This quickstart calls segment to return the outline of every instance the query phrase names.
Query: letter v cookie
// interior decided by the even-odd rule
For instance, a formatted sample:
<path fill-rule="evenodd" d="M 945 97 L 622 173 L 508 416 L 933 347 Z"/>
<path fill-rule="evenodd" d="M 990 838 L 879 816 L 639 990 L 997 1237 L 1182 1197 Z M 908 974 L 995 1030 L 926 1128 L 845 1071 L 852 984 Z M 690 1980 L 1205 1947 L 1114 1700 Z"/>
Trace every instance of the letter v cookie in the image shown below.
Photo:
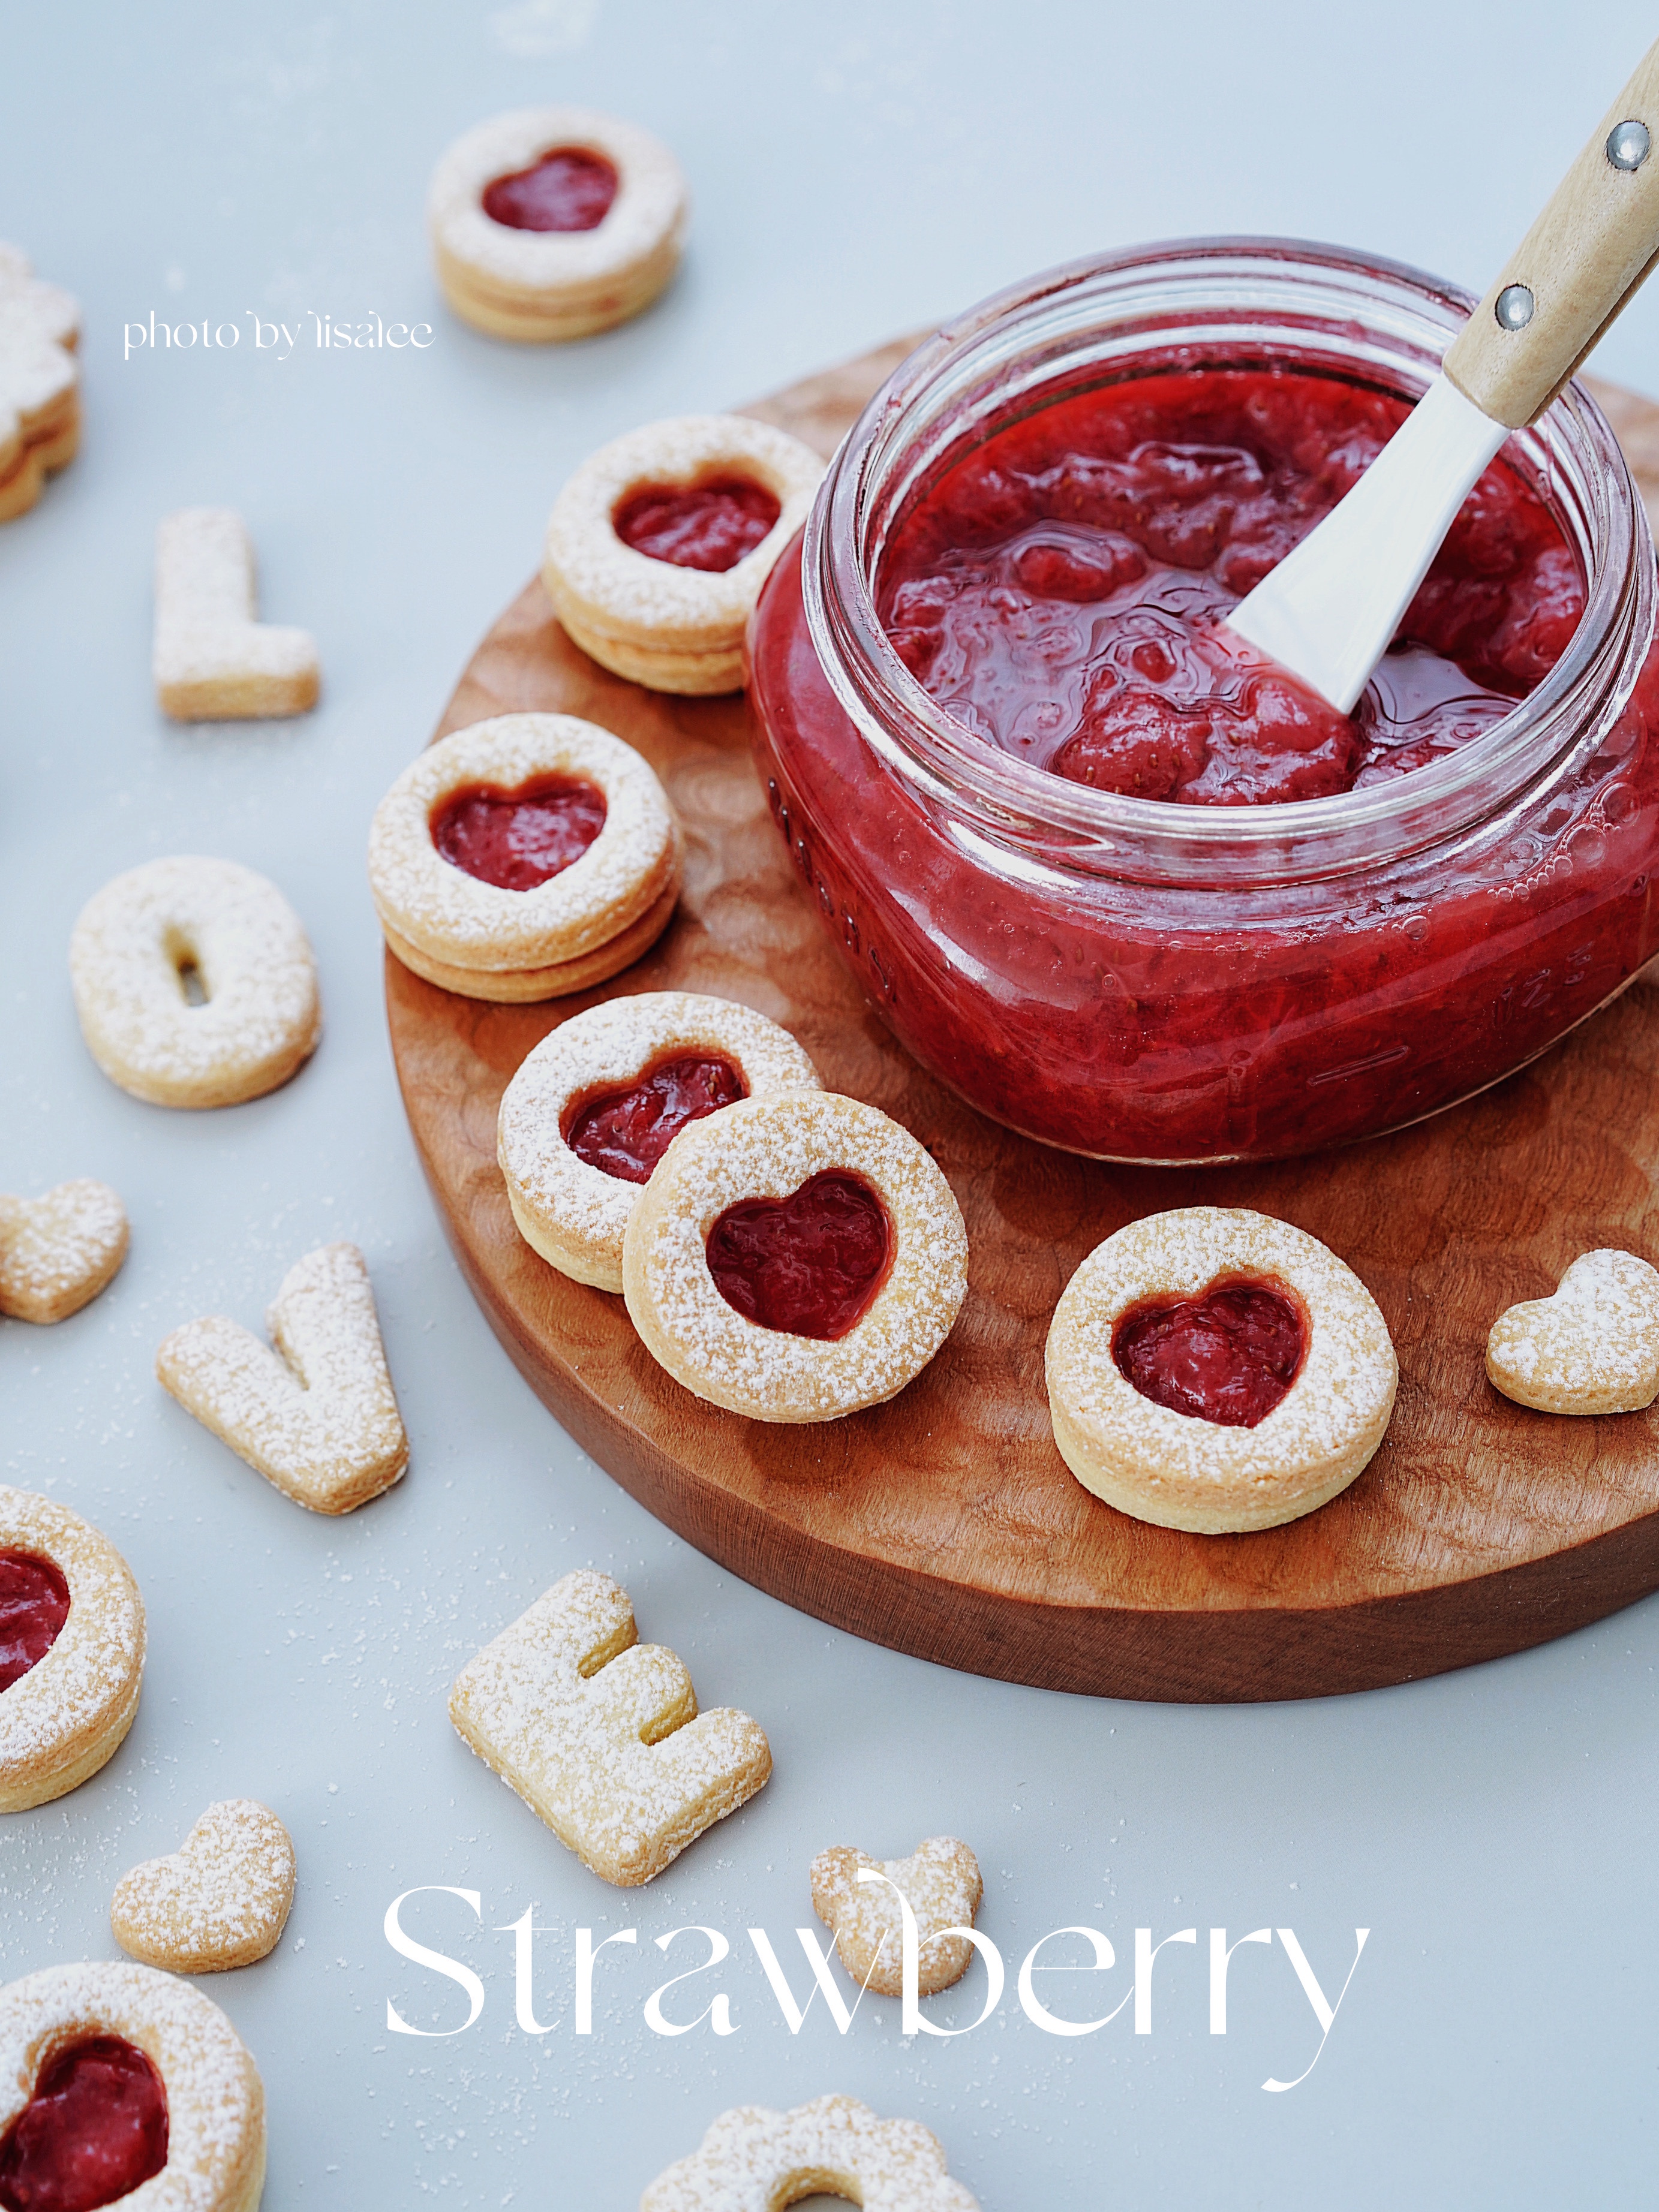
<path fill-rule="evenodd" d="M 448 1711 L 461 1737 L 592 1870 L 617 1886 L 637 1886 L 652 1879 L 709 1826 L 741 1806 L 769 1779 L 772 1762 L 765 1733 L 749 1716 L 730 1708 L 699 1714 L 691 1680 L 680 1658 L 667 1648 L 639 1645 L 631 1601 L 619 1584 L 603 1574 L 582 1570 L 564 1577 L 466 1666 L 452 1689 Z"/>
<path fill-rule="evenodd" d="M 156 1376 L 180 1403 L 285 1494 L 314 1511 L 339 1515 L 359 1506 L 397 1481 L 407 1466 L 408 1445 L 387 1366 L 366 1263 L 357 1247 L 341 1242 L 309 1253 L 289 1271 L 265 1318 L 274 1352 L 229 1317 L 210 1316 L 177 1328 L 162 1342 L 156 1357 Z"/>
<path fill-rule="evenodd" d="M 257 620 L 253 552 L 245 523 L 234 509 L 202 507 L 182 510 L 164 518 L 157 529 L 153 671 L 159 703 L 168 716 L 179 720 L 272 718 L 296 714 L 315 705 L 320 672 L 314 640 L 302 629 L 265 624 Z"/>

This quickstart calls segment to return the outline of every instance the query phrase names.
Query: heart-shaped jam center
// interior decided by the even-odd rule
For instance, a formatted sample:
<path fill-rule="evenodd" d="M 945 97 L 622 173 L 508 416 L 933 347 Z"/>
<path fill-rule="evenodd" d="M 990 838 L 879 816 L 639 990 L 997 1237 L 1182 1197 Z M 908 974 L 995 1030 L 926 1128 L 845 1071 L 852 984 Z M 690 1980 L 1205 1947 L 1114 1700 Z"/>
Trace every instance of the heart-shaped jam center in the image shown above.
<path fill-rule="evenodd" d="M 583 780 L 548 775 L 511 792 L 485 785 L 467 787 L 448 796 L 430 823 L 434 845 L 444 860 L 479 880 L 511 891 L 530 890 L 571 865 L 594 842 L 605 824 L 607 808 L 603 793 Z"/>
<path fill-rule="evenodd" d="M 582 1103 L 566 1133 L 567 1146 L 583 1162 L 611 1176 L 638 1184 L 646 1182 L 672 1139 L 681 1127 L 749 1095 L 741 1074 L 726 1060 L 717 1056 L 682 1055 L 658 1063 L 627 1088 L 595 1096 Z"/>
<path fill-rule="evenodd" d="M 626 545 L 654 560 L 706 572 L 723 573 L 731 568 L 763 541 L 778 520 L 780 501 L 760 484 L 741 477 L 723 477 L 687 486 L 652 485 L 636 489 L 619 505 L 612 519 L 615 533 Z"/>
<path fill-rule="evenodd" d="M 571 147 L 551 149 L 528 168 L 497 177 L 487 185 L 482 197 L 484 213 L 502 226 L 533 232 L 580 232 L 593 229 L 601 222 L 615 199 L 619 179 L 612 163 L 590 150 Z"/>
<path fill-rule="evenodd" d="M 1121 1316 L 1113 1329 L 1111 1349 L 1117 1368 L 1140 1395 L 1176 1413 L 1229 1426 L 1254 1427 L 1283 1400 L 1301 1370 L 1307 1346 L 1307 1323 L 1299 1305 L 1281 1289 L 1258 1280 L 1237 1279 L 1213 1285 L 1195 1299 L 1138 1304 Z"/>
<path fill-rule="evenodd" d="M 39 1663 L 51 1648 L 64 1625 L 70 1607 L 67 1579 L 51 1560 L 22 1551 L 0 1550 L 0 1693 Z"/>
<path fill-rule="evenodd" d="M 152 2062 L 139 2048 L 119 2037 L 100 2036 L 82 2040 L 57 2053 L 41 2071 L 28 2104 L 0 2141 L 0 2204 L 9 2212 L 92 2212 L 128 2195 L 165 2167 L 168 2157 L 168 2116 L 164 2085 Z"/>
<path fill-rule="evenodd" d="M 892 1258 L 892 1224 L 880 1196 L 864 1180 L 842 1170 L 813 1175 L 786 1199 L 747 1199 L 729 1208 L 714 1222 L 706 1239 L 707 1264 L 718 1292 L 737 1312 L 761 1327 L 824 1341 L 843 1338 L 867 1313 L 887 1278 Z"/>

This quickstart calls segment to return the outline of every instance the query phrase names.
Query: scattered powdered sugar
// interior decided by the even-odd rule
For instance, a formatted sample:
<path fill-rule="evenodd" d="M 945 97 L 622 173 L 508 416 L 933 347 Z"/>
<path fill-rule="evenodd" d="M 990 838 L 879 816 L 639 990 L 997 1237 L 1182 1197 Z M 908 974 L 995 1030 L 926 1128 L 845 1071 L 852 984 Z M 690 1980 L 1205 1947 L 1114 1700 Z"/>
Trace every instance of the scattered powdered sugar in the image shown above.
<path fill-rule="evenodd" d="M 1659 1270 L 1629 1252 L 1603 1248 L 1584 1255 L 1571 1263 L 1552 1297 L 1510 1307 L 1493 1326 L 1488 1340 L 1487 1370 L 1496 1386 L 1520 1402 L 1541 1410 L 1589 1414 L 1639 1410 L 1659 1395 Z"/>
<path fill-rule="evenodd" d="M 119 1266 L 128 1245 L 128 1222 L 120 1198 L 110 1187 L 92 1178 L 82 1178 L 59 1185 L 34 1200 L 0 1193 L 0 1312 L 40 1323 L 55 1322 L 78 1310 L 106 1286 Z"/>
<path fill-rule="evenodd" d="M 900 1894 L 908 1902 L 917 1926 L 919 1993 L 929 1994 L 950 1987 L 967 1972 L 974 1948 L 966 1938 L 941 1931 L 973 1926 L 983 1893 L 978 1860 L 967 1845 L 951 1837 L 926 1838 L 909 1857 L 881 1863 L 857 1848 L 836 1846 L 820 1852 L 810 1864 L 809 1881 L 814 1911 L 833 1933 L 839 1958 L 854 1980 L 879 1994 L 897 1997 L 902 1990 L 902 1919 Z M 887 1878 L 883 1881 L 859 1881 L 860 1871 L 873 1871 Z"/>
<path fill-rule="evenodd" d="M 652 1353 L 699 1396 L 759 1419 L 826 1419 L 892 1397 L 929 1362 L 949 1333 L 967 1292 L 967 1238 L 960 1208 L 941 1170 L 909 1131 L 872 1106 L 837 1094 L 796 1092 L 739 1102 L 708 1121 L 690 1123 L 671 1144 L 630 1221 L 625 1241 L 625 1288 L 631 1315 Z M 814 1174 L 839 1170 L 854 1174 L 874 1188 L 887 1213 L 894 1249 L 887 1279 L 867 1312 L 844 1337 L 829 1342 L 765 1328 L 737 1313 L 717 1289 L 707 1265 L 706 1238 L 718 1215 L 743 1199 L 787 1199 Z"/>
<path fill-rule="evenodd" d="M 146 1966 L 121 1962 L 88 1962 L 45 1968 L 0 1989 L 0 2136 L 28 2103 L 39 2073 L 57 2052 L 90 2037 L 122 2037 L 145 2052 L 162 2076 L 168 2099 L 168 2160 L 162 2172 L 121 2202 L 143 2212 L 223 2212 L 253 2203 L 265 2154 L 264 2093 L 252 2058 L 222 2010 L 190 1985 Z"/>
<path fill-rule="evenodd" d="M 732 1709 L 699 1714 L 690 1676 L 675 1654 L 663 1647 L 638 1645 L 628 1594 L 609 1577 L 585 1569 L 566 1575 L 464 1668 L 450 1694 L 449 1714 L 465 1741 L 594 1871 L 619 1886 L 635 1886 L 653 1878 L 705 1829 L 746 1802 L 768 1778 L 772 1763 L 764 1731 L 748 1716 Z"/>
<path fill-rule="evenodd" d="M 829 2095 L 784 2113 L 757 2106 L 735 2107 L 712 2122 L 698 2152 L 670 2167 L 647 2188 L 639 2212 L 770 2212 L 819 2192 L 848 2196 L 866 2212 L 978 2212 L 978 2199 L 948 2173 L 945 2154 L 936 2137 L 918 2122 L 879 2119 L 869 2107 L 850 2097 Z"/>
<path fill-rule="evenodd" d="M 315 640 L 302 629 L 262 623 L 258 620 L 253 548 L 242 516 L 229 508 L 197 507 L 177 511 L 162 520 L 156 532 L 153 677 L 168 711 L 192 710 L 167 696 L 177 687 L 237 684 L 275 686 L 271 712 L 285 712 L 314 698 L 319 666 Z M 287 701 L 295 686 L 310 696 Z"/>
<path fill-rule="evenodd" d="M 125 1728 L 137 1703 L 145 1648 L 145 1614 L 136 1583 L 121 1556 L 101 1533 L 64 1505 L 21 1489 L 0 1486 L 0 1549 L 14 1549 L 46 1558 L 59 1569 L 70 1586 L 70 1610 L 63 1628 L 40 1661 L 0 1693 L 0 1805 L 40 1802 L 28 1792 L 30 1782 L 70 1770 L 107 1730 Z"/>
<path fill-rule="evenodd" d="M 164 1104 L 217 1104 L 257 1095 L 284 1079 L 314 1048 L 320 1029 L 315 968 L 299 918 L 272 883 L 239 863 L 196 855 L 155 860 L 114 878 L 88 901 L 74 926 L 69 952 L 76 1007 L 88 1048 L 110 1079 L 137 1096 Z M 192 1006 L 186 998 L 180 969 L 192 963 L 199 973 L 206 1002 Z"/>
<path fill-rule="evenodd" d="M 407 1466 L 408 1444 L 388 1371 L 366 1263 L 357 1247 L 343 1242 L 310 1252 L 289 1271 L 266 1316 L 275 1352 L 229 1317 L 210 1316 L 175 1329 L 157 1350 L 156 1376 L 175 1398 L 275 1486 L 313 1510 L 335 1514 L 351 1510 L 396 1482 Z"/>
<path fill-rule="evenodd" d="M 258 1801 L 235 1798 L 211 1804 L 194 1824 L 180 1850 L 145 1862 L 121 1878 L 112 1904 L 112 1926 L 123 1948 L 147 1963 L 181 1972 L 198 1972 L 243 1966 L 267 1954 L 279 1939 L 292 1902 L 296 1870 L 292 1842 L 279 1816 Z"/>
<path fill-rule="evenodd" d="M 630 745 L 597 726 L 563 714 L 515 714 L 477 723 L 426 748 L 396 780 L 374 816 L 368 853 L 370 889 L 381 919 L 422 952 L 457 967 L 502 970 L 546 966 L 574 959 L 616 937 L 656 902 L 678 867 L 674 818 L 665 793 L 648 763 Z M 447 797 L 479 783 L 511 792 L 552 773 L 576 777 L 595 784 L 606 799 L 606 821 L 595 840 L 569 866 L 528 891 L 512 891 L 485 882 L 444 860 L 433 842 L 430 818 Z"/>

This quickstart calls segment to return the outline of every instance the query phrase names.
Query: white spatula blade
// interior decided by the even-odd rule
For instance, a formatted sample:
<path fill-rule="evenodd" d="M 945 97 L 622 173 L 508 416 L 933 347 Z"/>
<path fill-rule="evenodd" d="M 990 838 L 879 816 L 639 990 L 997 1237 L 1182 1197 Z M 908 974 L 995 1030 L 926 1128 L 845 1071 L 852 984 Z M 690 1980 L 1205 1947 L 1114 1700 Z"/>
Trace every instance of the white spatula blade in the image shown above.
<path fill-rule="evenodd" d="M 1350 712 L 1386 649 L 1468 492 L 1510 434 L 1441 374 L 1339 506 L 1231 611 L 1228 626 L 1344 712 Z"/>

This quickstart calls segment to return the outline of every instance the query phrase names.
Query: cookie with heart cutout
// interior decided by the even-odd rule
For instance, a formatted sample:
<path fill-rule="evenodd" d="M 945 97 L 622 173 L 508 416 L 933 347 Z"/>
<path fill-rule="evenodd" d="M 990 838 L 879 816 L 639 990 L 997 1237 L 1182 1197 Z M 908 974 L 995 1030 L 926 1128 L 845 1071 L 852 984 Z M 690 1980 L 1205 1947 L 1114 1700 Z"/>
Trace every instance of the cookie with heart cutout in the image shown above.
<path fill-rule="evenodd" d="M 33 1972 L 0 1990 L 0 2204 L 66 2212 L 66 2208 L 131 2206 L 134 2212 L 255 2212 L 262 2191 L 267 2155 L 264 2089 L 254 2062 L 223 2012 L 205 1996 L 172 1976 L 124 1961 L 63 1965 Z"/>
<path fill-rule="evenodd" d="M 106 1288 L 121 1266 L 129 1247 L 129 1225 L 120 1198 L 109 1186 L 89 1177 L 58 1184 L 34 1200 L 0 1193 L 0 1314 L 40 1324 L 53 1324 L 76 1312 Z"/>
<path fill-rule="evenodd" d="M 126 1873 L 116 1887 L 111 1907 L 111 1929 L 124 1951 L 146 1965 L 189 1974 L 229 1971 L 265 1958 L 278 1943 L 292 1904 L 296 1874 L 292 1839 L 278 1815 L 258 1801 L 236 1798 L 211 1804 L 195 1822 L 179 1850 L 145 1862 Z"/>
<path fill-rule="evenodd" d="M 918 1939 L 918 1992 L 928 1996 L 953 1985 L 967 1971 L 975 1947 L 957 1931 L 973 1926 L 984 1892 L 977 1859 L 967 1845 L 951 1837 L 925 1838 L 908 1857 L 881 1863 L 857 1849 L 838 1845 L 820 1852 L 810 1864 L 809 1881 L 814 1911 L 833 1933 L 843 1966 L 861 1985 L 885 1996 L 900 1996 L 903 1988 L 903 1917 L 900 1898 L 910 1905 Z"/>
<path fill-rule="evenodd" d="M 1644 1410 L 1659 1395 L 1659 1270 L 1629 1252 L 1603 1248 L 1574 1260 L 1551 1297 L 1512 1306 L 1492 1325 L 1486 1346 L 1485 1368 L 1492 1385 L 1516 1403 L 1534 1409 L 1579 1417 Z"/>
<path fill-rule="evenodd" d="M 912 2120 L 882 2120 L 858 2100 L 829 2094 L 787 2112 L 756 2106 L 735 2107 L 711 2123 L 698 2151 L 668 2168 L 645 2190 L 639 2212 L 772 2212 L 818 2193 L 844 2197 L 871 2212 L 979 2212 L 978 2199 L 948 2174 L 945 2152 L 932 2131 Z"/>
<path fill-rule="evenodd" d="M 25 1809 L 59 1797 L 87 1781 L 113 1757 L 131 1726 L 138 1705 L 145 1651 L 145 1612 L 127 1563 L 96 1528 L 57 1501 L 15 1488 L 0 1486 L 0 1813 Z"/>

